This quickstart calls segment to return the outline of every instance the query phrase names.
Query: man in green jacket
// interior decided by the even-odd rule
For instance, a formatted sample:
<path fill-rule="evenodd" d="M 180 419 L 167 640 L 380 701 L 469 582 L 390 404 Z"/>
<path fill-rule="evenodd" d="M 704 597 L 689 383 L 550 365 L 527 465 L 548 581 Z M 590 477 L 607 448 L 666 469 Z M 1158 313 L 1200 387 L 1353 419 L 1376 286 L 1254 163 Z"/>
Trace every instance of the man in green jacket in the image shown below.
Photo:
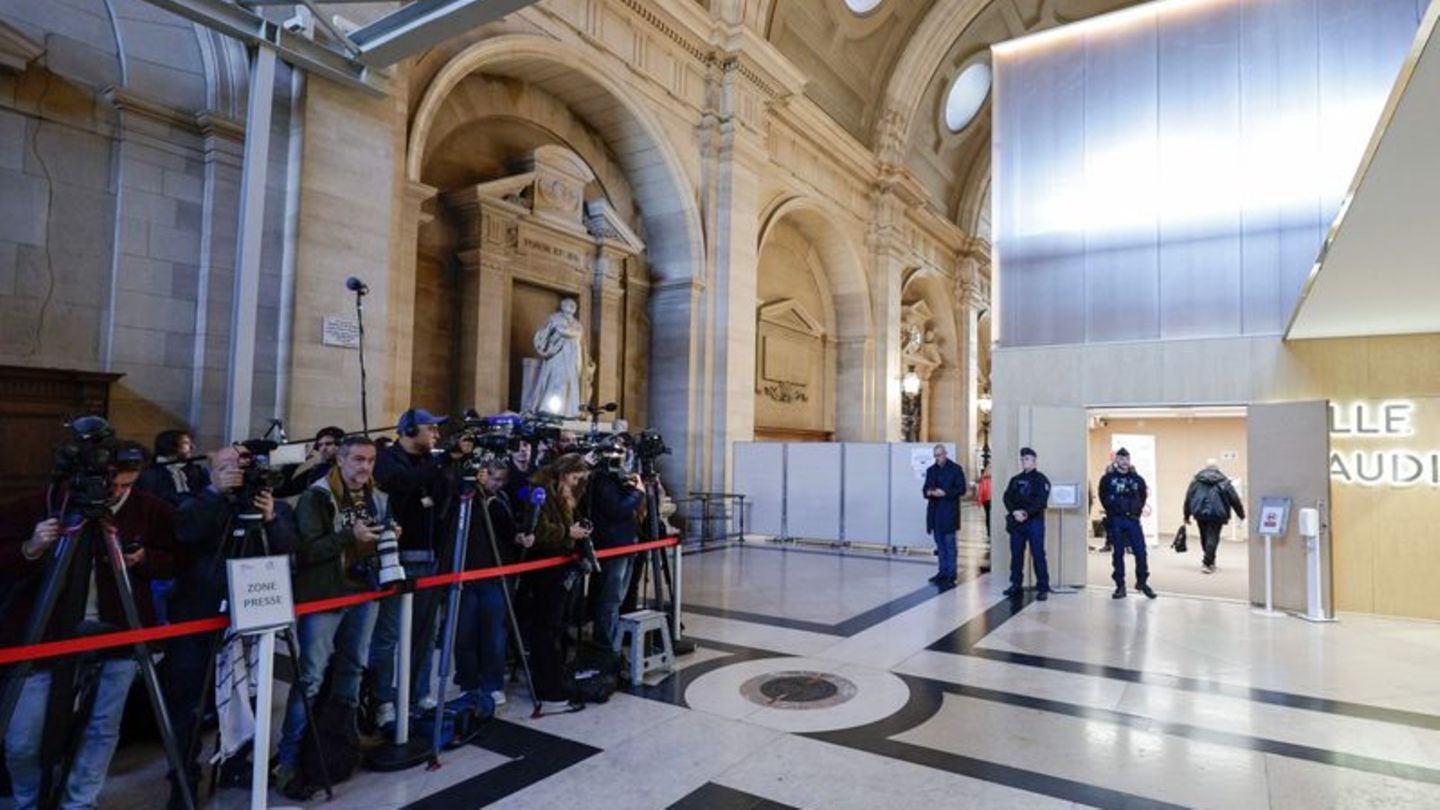
<path fill-rule="evenodd" d="M 389 515 L 388 497 L 373 485 L 376 446 L 368 437 L 356 435 L 343 439 L 333 469 L 306 489 L 295 506 L 300 538 L 295 556 L 294 593 L 297 602 L 331 598 L 373 589 L 371 570 L 382 523 Z M 333 653 L 332 699 L 353 706 L 358 704 L 360 681 L 377 615 L 377 603 L 370 601 L 348 607 L 302 616 L 297 621 L 300 652 L 297 675 L 290 691 L 277 758 L 275 787 L 282 790 L 295 775 L 305 728 L 305 712 L 301 697 L 311 701 L 317 695 Z"/>

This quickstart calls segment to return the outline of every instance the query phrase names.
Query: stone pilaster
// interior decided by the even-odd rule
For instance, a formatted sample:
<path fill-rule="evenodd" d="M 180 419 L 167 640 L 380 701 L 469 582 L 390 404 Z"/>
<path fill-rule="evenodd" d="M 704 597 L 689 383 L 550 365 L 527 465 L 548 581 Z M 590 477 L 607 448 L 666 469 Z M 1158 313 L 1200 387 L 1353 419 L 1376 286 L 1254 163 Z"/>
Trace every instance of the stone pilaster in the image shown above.
<path fill-rule="evenodd" d="M 591 339 L 592 355 L 596 364 L 595 385 L 596 402 L 602 405 L 612 402 L 620 403 L 623 398 L 621 387 L 621 353 L 624 342 L 624 326 L 625 322 L 623 278 L 624 270 L 624 255 L 613 247 L 598 246 L 594 260 L 591 314 Z"/>
<path fill-rule="evenodd" d="M 418 243 L 421 222 L 429 216 L 425 211 L 426 204 L 436 197 L 437 189 L 416 181 L 407 181 L 403 189 L 403 198 L 399 203 L 397 236 L 392 242 L 390 311 L 386 331 L 386 340 L 391 348 L 390 365 L 383 405 L 384 413 L 400 413 L 411 406 L 413 373 L 417 252 L 413 247 Z M 441 403 L 431 403 L 429 407 L 437 407 Z"/>

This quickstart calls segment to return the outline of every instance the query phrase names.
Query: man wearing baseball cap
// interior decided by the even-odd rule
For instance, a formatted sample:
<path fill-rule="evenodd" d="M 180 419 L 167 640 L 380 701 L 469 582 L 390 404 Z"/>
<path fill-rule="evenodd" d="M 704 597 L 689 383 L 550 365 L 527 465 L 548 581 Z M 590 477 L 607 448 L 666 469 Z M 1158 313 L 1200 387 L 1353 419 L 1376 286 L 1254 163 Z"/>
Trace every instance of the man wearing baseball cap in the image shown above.
<path fill-rule="evenodd" d="M 397 440 L 376 455 L 375 482 L 390 498 L 390 512 L 400 526 L 400 556 L 407 580 L 435 574 L 439 569 L 436 550 L 442 546 L 450 511 L 458 490 L 458 480 L 449 462 L 458 449 L 450 454 L 433 452 L 439 441 L 439 430 L 449 419 L 421 408 L 411 408 L 403 413 L 397 423 Z M 376 677 L 377 710 L 376 725 L 383 727 L 396 720 L 396 648 L 399 642 L 401 597 L 393 596 L 381 600 L 368 662 Z M 416 591 L 413 606 L 415 621 L 414 650 L 404 653 L 416 656 L 410 701 L 418 708 L 429 708 L 437 590 Z"/>
<path fill-rule="evenodd" d="M 1111 598 L 1120 599 L 1126 597 L 1125 576 L 1125 552 L 1128 548 L 1135 556 L 1136 589 L 1149 598 L 1156 598 L 1156 594 L 1147 583 L 1149 574 L 1144 533 L 1139 520 L 1148 500 L 1148 488 L 1146 482 L 1132 467 L 1128 449 L 1122 448 L 1115 453 L 1114 468 L 1102 477 L 1099 487 L 1099 496 L 1109 522 L 1112 545 L 1113 578 L 1117 586 Z"/>
<path fill-rule="evenodd" d="M 1050 589 L 1045 547 L 1045 512 L 1050 492 L 1050 481 L 1036 469 L 1036 452 L 1027 446 L 1020 452 L 1022 471 L 1010 479 L 1003 497 L 1006 514 L 1006 525 L 1010 540 L 1011 563 L 1010 572 L 1010 588 L 1003 593 L 1011 597 L 1019 597 L 1023 591 L 1022 584 L 1024 553 L 1028 545 L 1036 577 L 1038 602 L 1047 600 Z"/>

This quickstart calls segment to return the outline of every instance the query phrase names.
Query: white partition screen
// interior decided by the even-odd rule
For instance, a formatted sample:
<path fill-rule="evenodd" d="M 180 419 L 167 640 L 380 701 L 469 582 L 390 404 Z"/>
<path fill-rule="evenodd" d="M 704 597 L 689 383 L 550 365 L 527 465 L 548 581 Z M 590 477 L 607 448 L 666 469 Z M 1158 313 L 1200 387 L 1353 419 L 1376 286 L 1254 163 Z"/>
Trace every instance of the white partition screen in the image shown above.
<path fill-rule="evenodd" d="M 787 533 L 790 537 L 825 540 L 840 540 L 841 527 L 842 458 L 840 445 L 831 443 L 794 443 L 786 446 L 785 487 L 786 497 Z"/>
<path fill-rule="evenodd" d="M 1161 0 L 995 46 L 992 213 L 1002 344 L 1013 346 L 1281 333 L 1355 172 L 1415 34 L 1426 3 L 1422 0 Z"/>
<path fill-rule="evenodd" d="M 745 523 L 747 532 L 778 536 L 784 536 L 785 500 L 785 446 L 781 444 L 743 442 L 733 445 L 733 490 L 747 495 L 746 504 L 749 511 Z"/>
<path fill-rule="evenodd" d="M 844 515 L 843 538 L 848 542 L 885 544 L 889 543 L 890 459 L 889 445 L 881 443 L 844 443 L 842 447 L 844 456 L 843 509 Z"/>

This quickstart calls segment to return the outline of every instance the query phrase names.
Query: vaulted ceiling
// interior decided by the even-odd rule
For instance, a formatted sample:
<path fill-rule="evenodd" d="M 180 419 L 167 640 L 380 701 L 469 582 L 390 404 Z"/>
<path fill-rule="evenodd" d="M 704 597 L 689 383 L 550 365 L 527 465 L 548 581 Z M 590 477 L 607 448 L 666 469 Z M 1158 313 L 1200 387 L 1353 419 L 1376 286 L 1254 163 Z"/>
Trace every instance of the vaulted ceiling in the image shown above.
<path fill-rule="evenodd" d="M 978 61 L 988 61 L 988 48 L 993 44 L 1046 28 L 1135 4 L 1139 0 L 993 0 L 987 3 L 970 0 L 881 0 L 871 11 L 857 15 L 844 0 L 772 0 L 765 28 L 769 40 L 810 78 L 804 92 L 859 142 L 875 149 L 878 119 L 885 113 L 887 93 L 898 84 L 914 83 L 925 87 L 906 134 L 905 161 L 930 192 L 931 205 L 972 234 L 984 229 L 984 202 L 988 194 L 990 123 L 988 99 L 978 115 L 958 132 L 951 132 L 944 120 L 945 97 L 959 71 Z M 907 51 L 926 29 L 941 20 L 965 23 L 943 57 L 903 77 L 894 75 Z M 968 21 L 953 18 L 969 14 Z"/>

